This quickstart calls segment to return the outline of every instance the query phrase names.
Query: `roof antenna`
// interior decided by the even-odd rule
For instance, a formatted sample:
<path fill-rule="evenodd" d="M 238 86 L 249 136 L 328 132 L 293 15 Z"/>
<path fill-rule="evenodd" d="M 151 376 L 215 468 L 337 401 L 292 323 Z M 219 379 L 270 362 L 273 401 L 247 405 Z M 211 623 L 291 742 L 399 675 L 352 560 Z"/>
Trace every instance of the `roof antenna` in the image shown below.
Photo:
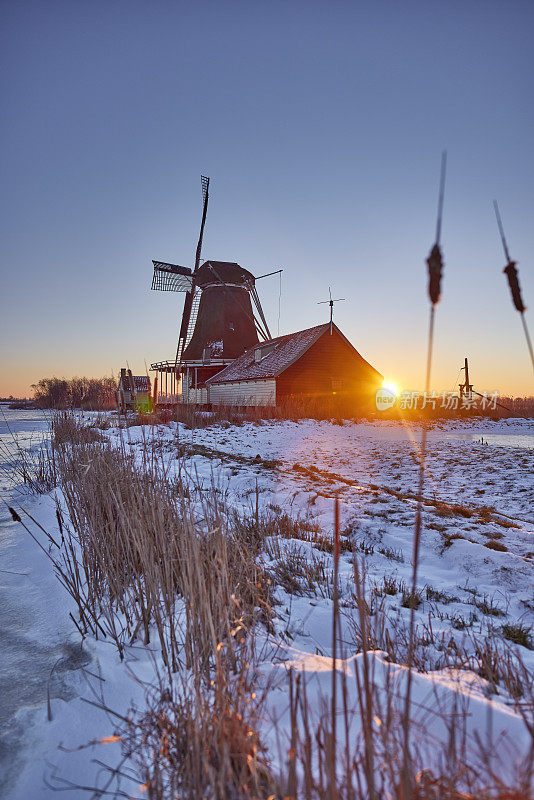
<path fill-rule="evenodd" d="M 333 319 L 333 308 L 335 302 L 344 301 L 347 299 L 343 298 L 332 299 L 331 291 L 331 287 L 329 287 L 329 301 L 320 301 L 316 304 L 329 304 L 330 308 L 330 335 L 332 335 Z"/>
<path fill-rule="evenodd" d="M 497 201 L 493 201 L 495 213 L 507 264 L 503 271 L 506 275 L 508 280 L 513 304 L 521 316 L 528 348 L 534 370 L 534 355 L 533 348 L 524 312 L 526 308 L 523 302 L 518 276 L 518 271 L 516 267 L 517 262 L 512 260 L 509 253 Z"/>

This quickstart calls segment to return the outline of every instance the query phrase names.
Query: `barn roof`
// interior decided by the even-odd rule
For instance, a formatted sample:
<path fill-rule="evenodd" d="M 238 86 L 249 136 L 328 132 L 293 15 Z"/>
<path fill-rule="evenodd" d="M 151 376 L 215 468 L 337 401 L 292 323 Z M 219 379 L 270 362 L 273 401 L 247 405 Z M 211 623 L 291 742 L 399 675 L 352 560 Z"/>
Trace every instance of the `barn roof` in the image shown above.
<path fill-rule="evenodd" d="M 224 383 L 238 381 L 277 377 L 301 357 L 330 327 L 330 322 L 321 325 L 272 339 L 261 343 L 250 349 L 206 382 L 208 384 Z M 352 349 L 357 357 L 370 369 L 375 371 L 361 356 L 341 332 L 334 323 L 333 328 Z M 258 349 L 267 351 L 260 361 L 256 361 L 255 354 Z"/>
<path fill-rule="evenodd" d="M 136 392 L 150 392 L 151 388 L 150 378 L 144 375 L 142 376 L 131 376 L 133 380 L 134 387 Z M 125 391 L 132 391 L 130 377 L 127 372 L 126 375 L 121 376 L 122 384 L 122 389 Z"/>
<path fill-rule="evenodd" d="M 146 391 L 150 392 L 151 385 L 148 376 L 133 376 L 134 384 L 137 391 Z"/>

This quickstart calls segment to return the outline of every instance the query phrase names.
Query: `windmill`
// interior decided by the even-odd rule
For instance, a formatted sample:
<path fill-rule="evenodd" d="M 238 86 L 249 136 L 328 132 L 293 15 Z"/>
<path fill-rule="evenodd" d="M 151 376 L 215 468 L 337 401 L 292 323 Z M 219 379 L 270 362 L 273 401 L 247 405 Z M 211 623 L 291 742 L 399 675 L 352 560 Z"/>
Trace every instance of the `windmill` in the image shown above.
<path fill-rule="evenodd" d="M 185 298 L 174 362 L 162 362 L 152 365 L 152 369 L 171 374 L 173 382 L 181 375 L 186 375 L 187 384 L 193 367 L 195 389 L 224 366 L 261 340 L 269 340 L 271 336 L 255 285 L 256 279 L 253 274 L 234 262 L 209 260 L 201 264 L 201 253 L 209 196 L 209 177 L 201 176 L 203 204 L 200 232 L 196 249 L 194 268 L 153 260 L 152 290 L 162 291 L 185 292 Z"/>

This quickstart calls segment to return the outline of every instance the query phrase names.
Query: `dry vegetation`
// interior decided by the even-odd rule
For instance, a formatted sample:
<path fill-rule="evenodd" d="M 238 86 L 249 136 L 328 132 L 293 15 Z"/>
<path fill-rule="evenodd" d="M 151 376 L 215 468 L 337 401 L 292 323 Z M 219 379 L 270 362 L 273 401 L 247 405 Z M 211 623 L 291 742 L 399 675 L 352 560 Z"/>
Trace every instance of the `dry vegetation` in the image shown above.
<path fill-rule="evenodd" d="M 394 685 L 379 693 L 373 679 L 370 650 L 383 649 L 399 664 L 410 658 L 415 668 L 425 669 L 424 646 L 432 630 L 416 630 L 409 643 L 383 616 L 380 603 L 383 594 L 401 593 L 410 609 L 417 605 L 407 588 L 388 581 L 381 586 L 367 587 L 361 551 L 353 542 L 354 586 L 352 601 L 343 612 L 352 616 L 353 648 L 363 655 L 362 668 L 357 670 L 356 704 L 348 698 L 356 689 L 340 676 L 342 704 L 325 704 L 317 719 L 310 712 L 306 683 L 290 672 L 288 690 L 291 744 L 281 768 L 274 769 L 260 736 L 260 723 L 270 685 L 257 679 L 256 670 L 263 660 L 256 641 L 266 641 L 273 616 L 272 583 L 282 584 L 289 594 L 334 598 L 333 625 L 340 626 L 336 579 L 315 556 L 306 562 L 296 551 L 277 548 L 277 541 L 300 539 L 311 542 L 319 553 L 332 551 L 332 545 L 315 526 L 272 509 L 243 517 L 227 509 L 215 483 L 209 492 L 169 476 L 157 448 L 145 448 L 142 463 L 136 463 L 127 448 L 111 449 L 95 428 L 86 429 L 75 417 L 56 415 L 51 443 L 41 457 L 48 466 L 32 478 L 32 489 L 46 491 L 55 483 L 63 490 L 57 509 L 59 534 L 49 532 L 49 554 L 62 584 L 75 600 L 79 612 L 73 620 L 82 638 L 88 635 L 113 641 L 121 657 L 129 643 L 157 641 L 164 665 L 146 694 L 146 704 L 115 720 L 124 757 L 120 769 L 109 768 L 108 795 L 122 797 L 120 775 L 135 779 L 151 800 L 191 799 L 236 800 L 243 798 L 318 800 L 377 800 L 381 798 L 436 800 L 517 800 L 530 796 L 534 749 L 510 785 L 503 785 L 498 777 L 499 755 L 480 746 L 476 755 L 466 745 L 466 715 L 443 712 L 450 738 L 441 755 L 442 770 L 436 775 L 427 769 L 408 715 L 396 711 Z M 477 659 L 458 652 L 451 654 L 451 664 L 477 670 L 490 684 L 506 686 L 512 696 L 523 699 L 520 706 L 532 734 L 532 693 L 529 678 L 520 661 L 494 638 L 478 643 Z M 504 630 L 508 640 L 531 643 L 529 630 Z M 276 565 L 267 571 L 258 557 L 266 545 Z M 356 706 L 359 710 L 361 734 L 348 737 Z M 203 417 L 186 407 L 180 410 L 192 426 Z M 74 788 L 56 775 L 55 788 Z M 427 598 L 437 594 L 427 587 Z M 399 558 L 393 550 L 387 558 Z"/>
<path fill-rule="evenodd" d="M 289 420 L 296 421 L 307 418 L 332 421 L 343 426 L 344 420 L 380 420 L 422 422 L 426 421 L 467 420 L 485 417 L 495 421 L 508 418 L 534 418 L 534 398 L 499 398 L 500 406 L 483 412 L 476 408 L 468 409 L 443 409 L 437 402 L 435 408 L 403 409 L 398 404 L 389 411 L 377 411 L 374 402 L 358 403 L 346 398 L 319 398 L 289 397 L 275 406 L 254 406 L 242 407 L 219 405 L 205 408 L 197 405 L 178 404 L 171 408 L 162 408 L 150 414 L 131 414 L 126 421 L 126 426 L 152 425 L 175 421 L 179 422 L 192 429 L 201 429 L 213 425 L 241 425 L 247 422 L 260 423 L 272 420 Z"/>

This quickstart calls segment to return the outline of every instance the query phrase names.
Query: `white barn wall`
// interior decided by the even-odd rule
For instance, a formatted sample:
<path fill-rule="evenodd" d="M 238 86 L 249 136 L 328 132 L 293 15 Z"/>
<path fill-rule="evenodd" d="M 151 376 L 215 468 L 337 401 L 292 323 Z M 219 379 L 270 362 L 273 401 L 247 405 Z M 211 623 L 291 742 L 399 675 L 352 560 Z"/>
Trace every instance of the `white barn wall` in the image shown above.
<path fill-rule="evenodd" d="M 187 396 L 187 391 L 184 393 L 182 393 L 182 403 L 197 404 L 205 404 L 209 402 L 208 397 L 208 388 L 199 388 L 195 389 L 189 389 L 189 396 Z"/>
<path fill-rule="evenodd" d="M 209 402 L 212 404 L 254 406 L 263 405 L 276 405 L 276 379 L 263 379 L 252 381 L 240 381 L 225 383 L 220 383 L 209 386 Z"/>

